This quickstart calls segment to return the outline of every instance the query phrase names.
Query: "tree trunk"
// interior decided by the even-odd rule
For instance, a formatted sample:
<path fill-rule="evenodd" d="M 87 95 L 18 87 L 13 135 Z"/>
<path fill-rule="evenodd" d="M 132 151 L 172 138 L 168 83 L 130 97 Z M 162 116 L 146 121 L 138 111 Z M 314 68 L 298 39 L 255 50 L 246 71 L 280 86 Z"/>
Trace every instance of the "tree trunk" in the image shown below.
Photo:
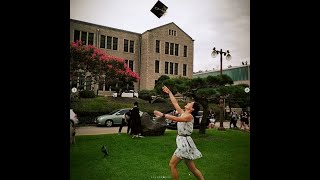
<path fill-rule="evenodd" d="M 196 95 L 197 94 L 192 94 L 192 96 L 195 100 L 197 102 L 201 104 L 203 108 L 203 116 L 201 121 L 199 130 L 199 134 L 205 134 L 206 130 L 207 119 L 209 110 L 208 102 L 206 98 L 201 98 Z"/>
<path fill-rule="evenodd" d="M 230 101 L 228 101 L 229 111 L 230 114 L 229 115 L 230 115 L 232 111 L 231 107 L 232 109 Z M 231 116 L 229 116 L 229 117 L 230 117 Z"/>

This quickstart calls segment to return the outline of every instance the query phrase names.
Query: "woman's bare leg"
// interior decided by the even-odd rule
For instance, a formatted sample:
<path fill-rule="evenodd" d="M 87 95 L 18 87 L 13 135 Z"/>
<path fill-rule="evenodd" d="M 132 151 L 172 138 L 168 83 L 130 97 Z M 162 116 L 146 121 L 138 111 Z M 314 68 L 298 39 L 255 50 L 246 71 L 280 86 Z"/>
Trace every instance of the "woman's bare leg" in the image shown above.
<path fill-rule="evenodd" d="M 195 175 L 193 176 L 196 176 L 198 180 L 204 180 L 204 176 L 202 175 L 201 171 L 197 169 L 193 161 L 191 160 L 189 160 L 185 159 L 185 162 L 190 171 Z"/>
<path fill-rule="evenodd" d="M 172 177 L 174 180 L 178 180 L 179 178 L 178 172 L 177 170 L 177 166 L 179 162 L 181 162 L 182 159 L 178 158 L 177 156 L 173 155 L 169 163 L 169 165 Z"/>
<path fill-rule="evenodd" d="M 242 128 L 243 125 L 244 127 L 244 122 L 242 121 L 241 120 L 240 131 Z"/>

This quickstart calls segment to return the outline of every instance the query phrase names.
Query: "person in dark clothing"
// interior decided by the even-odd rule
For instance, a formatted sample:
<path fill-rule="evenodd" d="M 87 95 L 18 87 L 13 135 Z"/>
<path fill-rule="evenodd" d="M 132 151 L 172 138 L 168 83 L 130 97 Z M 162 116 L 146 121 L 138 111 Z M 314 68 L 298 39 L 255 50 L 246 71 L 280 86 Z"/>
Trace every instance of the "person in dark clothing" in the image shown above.
<path fill-rule="evenodd" d="M 129 119 L 130 111 L 127 112 L 123 115 L 122 122 L 119 128 L 118 135 L 120 135 L 123 127 L 124 126 L 128 125 L 128 127 L 127 134 L 129 132 L 130 128 L 128 123 Z"/>
<path fill-rule="evenodd" d="M 206 126 L 209 127 L 210 121 L 211 118 L 212 120 L 213 116 L 213 112 L 211 108 L 210 107 L 207 118 Z"/>
<path fill-rule="evenodd" d="M 124 118 L 126 122 L 127 126 L 127 134 L 133 135 L 132 134 L 132 129 L 131 131 L 132 126 L 131 123 L 132 125 L 131 120 L 130 118 L 131 114 L 129 110 L 128 112 L 124 114 Z"/>
<path fill-rule="evenodd" d="M 207 122 L 207 127 L 210 128 L 214 128 L 215 126 L 215 113 L 211 110 L 213 109 L 210 109 Z"/>
<path fill-rule="evenodd" d="M 140 137 L 144 137 L 140 134 L 142 134 L 142 129 L 141 125 L 140 112 L 138 105 L 138 102 L 134 102 L 134 106 L 133 109 L 130 110 L 131 115 L 130 119 L 131 119 L 132 126 L 132 130 L 133 134 L 132 138 Z"/>
<path fill-rule="evenodd" d="M 241 123 L 240 129 L 242 129 L 242 125 L 243 126 L 245 131 L 246 130 L 248 129 L 249 131 L 249 125 L 248 116 L 249 116 L 247 112 L 246 111 L 242 113 L 241 120 L 240 119 Z"/>
<path fill-rule="evenodd" d="M 237 124 L 238 114 L 237 115 L 236 111 L 232 111 L 234 112 L 231 112 L 230 127 L 231 130 L 231 123 L 233 126 L 233 128 L 238 128 L 236 124 Z"/>
<path fill-rule="evenodd" d="M 126 125 L 125 119 L 123 117 L 122 119 L 122 123 L 121 123 L 118 131 L 118 135 L 120 135 L 123 127 L 124 126 Z"/>

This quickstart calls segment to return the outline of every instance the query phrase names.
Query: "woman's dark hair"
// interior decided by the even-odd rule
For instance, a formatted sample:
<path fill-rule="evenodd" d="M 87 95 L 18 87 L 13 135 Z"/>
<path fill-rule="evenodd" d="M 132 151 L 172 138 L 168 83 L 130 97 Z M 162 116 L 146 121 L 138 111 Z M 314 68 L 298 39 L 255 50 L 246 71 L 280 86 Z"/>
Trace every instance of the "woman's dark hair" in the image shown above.
<path fill-rule="evenodd" d="M 194 116 L 192 117 L 198 116 L 198 113 L 200 109 L 200 104 L 198 102 L 194 102 L 193 105 L 193 109 L 194 109 L 191 114 Z"/>

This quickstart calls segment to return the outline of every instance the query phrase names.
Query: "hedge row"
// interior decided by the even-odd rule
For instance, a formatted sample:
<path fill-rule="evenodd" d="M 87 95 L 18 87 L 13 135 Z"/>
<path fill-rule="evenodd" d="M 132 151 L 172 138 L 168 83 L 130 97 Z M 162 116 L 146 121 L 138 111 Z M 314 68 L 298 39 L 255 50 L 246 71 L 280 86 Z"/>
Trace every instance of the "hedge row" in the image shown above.
<path fill-rule="evenodd" d="M 72 108 L 77 115 L 79 119 L 79 123 L 82 124 L 92 124 L 95 118 L 98 116 L 102 115 L 107 114 L 113 111 L 113 110 L 125 108 L 131 108 L 133 107 L 133 103 L 137 101 L 139 104 L 140 110 L 149 114 L 153 114 L 153 111 L 156 110 L 162 111 L 166 111 L 173 108 L 173 106 L 166 101 L 159 103 L 150 104 L 149 101 L 146 101 L 139 98 L 134 98 L 116 97 L 118 98 L 110 97 L 94 97 L 96 98 L 84 99 L 79 99 L 72 101 L 71 100 L 70 108 Z"/>

